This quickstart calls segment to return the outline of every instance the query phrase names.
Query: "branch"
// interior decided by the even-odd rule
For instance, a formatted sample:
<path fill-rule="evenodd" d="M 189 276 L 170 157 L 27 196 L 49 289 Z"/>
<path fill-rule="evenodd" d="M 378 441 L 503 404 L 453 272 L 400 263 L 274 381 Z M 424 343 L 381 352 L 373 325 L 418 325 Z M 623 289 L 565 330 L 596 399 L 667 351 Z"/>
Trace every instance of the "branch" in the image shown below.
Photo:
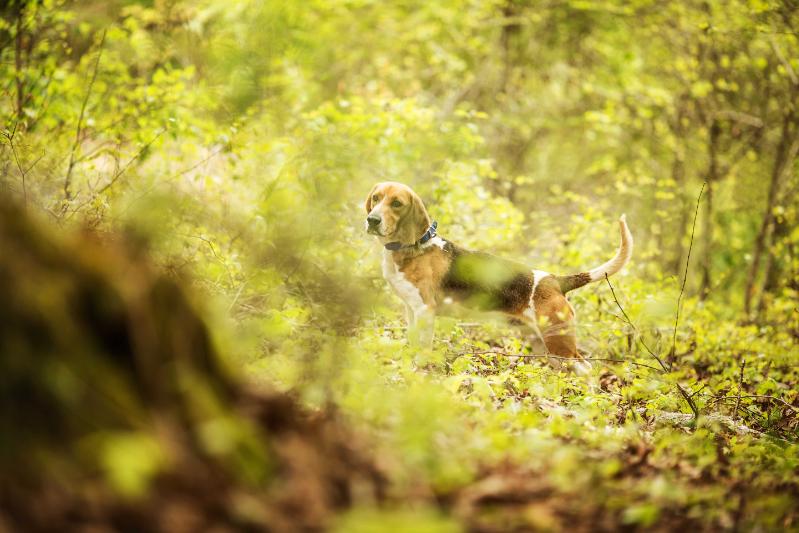
<path fill-rule="evenodd" d="M 773 35 L 769 37 L 769 39 L 773 49 L 778 58 L 789 75 L 790 78 L 794 85 L 799 85 L 799 78 L 796 73 L 793 69 L 790 62 L 786 58 Z"/>
<path fill-rule="evenodd" d="M 23 197 L 23 205 L 27 207 L 28 200 L 26 179 L 27 175 L 45 155 L 44 151 L 26 168 L 24 169 L 14 142 L 14 133 L 2 132 L 2 135 L 7 139 L 13 155 L 14 160 L 22 181 Z"/>
<path fill-rule="evenodd" d="M 144 145 L 140 149 L 119 171 L 115 173 L 111 180 L 98 190 L 96 194 L 102 194 L 116 183 L 120 177 L 124 174 L 133 163 L 140 158 L 147 149 L 166 131 L 167 127 L 162 127 L 154 137 Z"/>
<path fill-rule="evenodd" d="M 108 183 L 107 183 L 97 191 L 93 192 L 87 200 L 76 207 L 72 210 L 72 214 L 68 218 L 79 212 L 82 208 L 90 203 L 99 195 L 106 191 L 115 184 L 134 162 L 140 158 L 144 152 L 167 130 L 165 126 L 133 156 L 121 169 L 116 172 Z M 62 211 L 61 216 L 64 216 L 67 210 L 66 206 Z"/>
<path fill-rule="evenodd" d="M 717 116 L 741 123 L 758 129 L 764 126 L 763 120 L 757 116 L 743 112 L 731 109 L 721 110 L 716 113 Z"/>
<path fill-rule="evenodd" d="M 206 157 L 195 164 L 179 172 L 170 178 L 175 178 L 180 177 L 190 172 L 211 160 L 213 158 L 220 153 L 226 148 L 226 145 L 222 145 L 214 150 Z"/>
<path fill-rule="evenodd" d="M 679 392 L 689 406 L 693 413 L 694 419 L 695 420 L 699 417 L 699 413 L 698 408 L 696 404 L 693 399 L 693 395 L 688 393 L 679 383 L 675 383 L 676 386 Z"/>
<path fill-rule="evenodd" d="M 739 404 L 739 399 L 744 398 L 765 399 L 774 401 L 781 404 L 794 412 L 799 413 L 799 409 L 781 398 L 769 395 L 738 395 L 736 396 L 728 396 L 712 398 L 708 403 L 711 404 L 721 401 L 736 400 L 736 408 Z"/>
<path fill-rule="evenodd" d="M 63 187 L 65 200 L 71 200 L 71 190 L 70 192 L 72 172 L 77 162 L 75 156 L 77 150 L 81 143 L 81 135 L 86 107 L 99 71 L 99 65 L 102 55 L 104 42 L 106 37 L 106 30 L 104 30 L 100 41 L 98 54 L 95 63 L 91 79 L 82 103 L 76 128 L 75 137 L 70 153 L 70 157 Z"/>
<path fill-rule="evenodd" d="M 764 433 L 744 425 L 738 423 L 731 417 L 715 413 L 710 413 L 706 415 L 706 419 L 711 422 L 720 423 L 737 434 L 742 435 L 750 434 L 759 437 L 763 437 Z M 663 411 L 650 411 L 655 423 L 662 424 L 684 425 L 693 423 L 693 419 L 688 414 Z M 638 414 L 643 416 L 647 413 L 648 409 L 643 407 L 633 410 Z M 778 437 L 770 437 L 781 440 L 785 440 Z"/>
<path fill-rule="evenodd" d="M 660 371 L 657 367 L 624 359 L 610 358 L 582 357 L 570 357 L 547 354 L 526 354 L 512 353 L 493 351 L 466 351 L 453 354 L 458 356 L 467 355 L 499 355 L 507 357 L 516 357 L 528 359 L 553 359 L 571 361 L 597 361 L 621 363 L 628 363 L 633 365 L 653 369 L 651 370 Z"/>

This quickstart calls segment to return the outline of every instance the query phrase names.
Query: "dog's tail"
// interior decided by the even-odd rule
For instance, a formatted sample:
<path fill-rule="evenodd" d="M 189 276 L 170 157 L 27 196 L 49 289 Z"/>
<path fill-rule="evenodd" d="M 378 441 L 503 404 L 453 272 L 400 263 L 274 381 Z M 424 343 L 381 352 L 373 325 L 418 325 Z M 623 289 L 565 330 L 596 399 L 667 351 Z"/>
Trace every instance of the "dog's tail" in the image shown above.
<path fill-rule="evenodd" d="M 601 265 L 587 272 L 556 277 L 561 289 L 564 294 L 570 291 L 583 286 L 591 282 L 601 280 L 616 273 L 624 267 L 631 257 L 633 249 L 633 238 L 626 222 L 626 215 L 622 215 L 619 219 L 621 242 L 616 254 L 613 258 Z"/>

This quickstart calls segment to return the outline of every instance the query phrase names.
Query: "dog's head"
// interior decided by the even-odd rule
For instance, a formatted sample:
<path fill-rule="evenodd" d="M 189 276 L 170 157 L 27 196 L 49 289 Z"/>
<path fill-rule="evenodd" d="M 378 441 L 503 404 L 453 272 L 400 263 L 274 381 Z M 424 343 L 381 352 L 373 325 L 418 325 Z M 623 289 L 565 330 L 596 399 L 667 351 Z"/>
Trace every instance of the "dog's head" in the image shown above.
<path fill-rule="evenodd" d="M 415 242 L 423 235 L 430 225 L 430 218 L 420 197 L 409 186 L 396 182 L 382 182 L 376 184 L 367 196 L 365 203 L 367 232 L 377 236 L 383 243 L 396 241 L 405 244 L 411 244 Z"/>

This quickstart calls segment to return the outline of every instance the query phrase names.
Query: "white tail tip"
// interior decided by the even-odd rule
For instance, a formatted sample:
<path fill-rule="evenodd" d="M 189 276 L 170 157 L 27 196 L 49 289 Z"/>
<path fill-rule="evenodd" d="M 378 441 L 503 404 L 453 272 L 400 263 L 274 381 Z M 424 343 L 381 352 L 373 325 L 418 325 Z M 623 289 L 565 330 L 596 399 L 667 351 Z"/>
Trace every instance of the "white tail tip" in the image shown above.
<path fill-rule="evenodd" d="M 626 222 L 626 214 L 622 214 L 619 219 L 621 238 L 621 243 L 615 256 L 610 260 L 600 266 L 589 271 L 589 276 L 592 281 L 603 279 L 606 275 L 609 276 L 614 274 L 623 268 L 629 260 L 632 254 L 633 244 L 633 239 Z"/>

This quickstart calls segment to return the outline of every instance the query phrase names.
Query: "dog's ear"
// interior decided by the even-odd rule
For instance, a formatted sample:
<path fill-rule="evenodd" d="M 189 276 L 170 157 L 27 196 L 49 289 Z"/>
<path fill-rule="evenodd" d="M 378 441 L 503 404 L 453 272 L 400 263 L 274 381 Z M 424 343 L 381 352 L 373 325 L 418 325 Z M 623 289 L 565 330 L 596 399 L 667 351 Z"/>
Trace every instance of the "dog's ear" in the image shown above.
<path fill-rule="evenodd" d="M 372 197 L 378 185 L 379 184 L 375 184 L 370 191 L 367 196 L 365 202 L 365 209 L 368 215 L 371 211 L 373 206 L 372 205 Z"/>
<path fill-rule="evenodd" d="M 411 197 L 411 208 L 412 218 L 416 227 L 416 229 L 421 231 L 417 237 L 426 231 L 430 224 L 431 220 L 422 200 L 415 192 L 412 192 Z"/>

